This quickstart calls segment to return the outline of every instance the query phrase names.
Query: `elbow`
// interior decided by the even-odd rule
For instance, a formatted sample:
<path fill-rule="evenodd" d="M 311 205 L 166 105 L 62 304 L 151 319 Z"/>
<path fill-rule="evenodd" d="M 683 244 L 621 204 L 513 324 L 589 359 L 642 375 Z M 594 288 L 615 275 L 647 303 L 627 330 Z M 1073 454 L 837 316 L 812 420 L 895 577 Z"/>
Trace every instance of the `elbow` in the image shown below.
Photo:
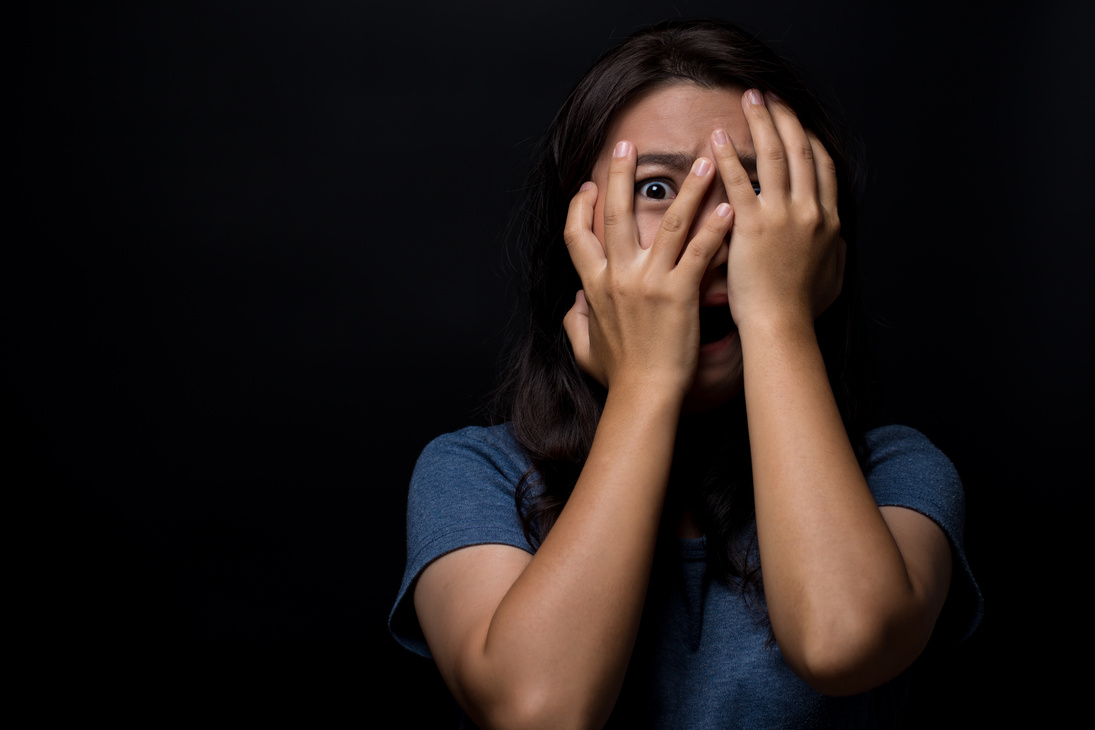
<path fill-rule="evenodd" d="M 875 685 L 860 678 L 857 663 L 853 654 L 844 647 L 824 646 L 825 642 L 817 642 L 822 645 L 807 649 L 798 654 L 784 653 L 785 659 L 792 670 L 810 687 L 821 694 L 838 697 L 854 695 L 869 690 Z"/>
<path fill-rule="evenodd" d="M 490 702 L 463 707 L 477 725 L 485 730 L 530 730 L 562 728 L 580 730 L 602 727 L 608 717 L 600 717 L 594 705 L 579 698 L 564 696 L 559 687 L 540 682 L 515 682 L 495 695 Z"/>
<path fill-rule="evenodd" d="M 549 693 L 539 689 L 526 687 L 510 691 L 505 700 L 494 705 L 487 722 L 480 724 L 484 728 L 496 728 L 500 730 L 533 730 L 552 727 L 552 711 L 555 710 L 555 720 L 559 721 L 561 713 L 559 706 L 550 698 Z"/>
<path fill-rule="evenodd" d="M 535 697 L 527 697 L 510 705 L 504 716 L 499 718 L 499 723 L 493 727 L 527 730 L 547 730 L 555 728 L 569 728 L 580 729 L 600 727 L 585 720 L 583 716 L 562 704 Z"/>
<path fill-rule="evenodd" d="M 530 664 L 491 661 L 480 652 L 466 652 L 455 666 L 456 671 L 445 676 L 445 681 L 457 702 L 476 725 L 484 730 L 582 729 L 603 727 L 614 705 L 619 688 L 612 692 L 583 676 L 561 676 L 552 670 L 551 662 Z"/>
<path fill-rule="evenodd" d="M 870 690 L 892 679 L 905 669 L 920 652 L 922 645 L 910 654 L 909 649 L 893 622 L 870 615 L 858 615 L 848 612 L 839 617 L 800 631 L 798 640 L 789 642 L 786 648 L 780 644 L 786 663 L 804 682 L 817 692 L 831 696 L 850 696 Z"/>

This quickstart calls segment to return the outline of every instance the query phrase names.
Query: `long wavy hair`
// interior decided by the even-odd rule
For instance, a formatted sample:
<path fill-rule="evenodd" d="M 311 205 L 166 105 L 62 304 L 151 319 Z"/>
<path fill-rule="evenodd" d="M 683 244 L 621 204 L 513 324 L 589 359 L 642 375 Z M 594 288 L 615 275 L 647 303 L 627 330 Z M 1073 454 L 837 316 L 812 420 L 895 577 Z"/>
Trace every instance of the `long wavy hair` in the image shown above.
<path fill-rule="evenodd" d="M 517 505 L 530 546 L 535 548 L 551 528 L 563 508 L 584 466 L 605 400 L 606 390 L 579 369 L 561 323 L 581 285 L 562 238 L 568 205 L 604 150 L 609 128 L 632 103 L 651 90 L 685 82 L 713 90 L 733 85 L 773 92 L 794 109 L 803 125 L 817 134 L 836 163 L 842 236 L 848 245 L 843 292 L 816 323 L 820 347 L 846 429 L 861 458 L 871 370 L 866 354 L 856 275 L 856 164 L 843 125 L 809 88 L 791 64 L 741 28 L 720 20 L 667 21 L 639 32 L 602 56 L 578 83 L 548 128 L 535 158 L 525 196 L 512 225 L 526 266 L 526 302 L 497 394 L 496 408 L 504 415 L 533 466 L 517 486 Z M 743 395 L 716 414 L 683 418 L 671 472 L 668 510 L 689 508 L 707 538 L 709 554 L 720 576 L 726 579 L 740 578 L 743 592 L 761 593 L 755 536 L 752 480 Z"/>

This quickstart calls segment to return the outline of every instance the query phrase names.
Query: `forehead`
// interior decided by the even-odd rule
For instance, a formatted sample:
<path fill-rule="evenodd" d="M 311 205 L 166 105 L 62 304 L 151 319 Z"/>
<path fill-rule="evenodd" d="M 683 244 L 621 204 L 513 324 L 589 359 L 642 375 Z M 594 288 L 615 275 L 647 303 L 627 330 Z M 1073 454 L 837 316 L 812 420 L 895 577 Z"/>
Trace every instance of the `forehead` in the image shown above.
<path fill-rule="evenodd" d="M 741 104 L 744 87 L 733 86 L 710 89 L 686 82 L 657 89 L 642 96 L 625 109 L 610 129 L 600 159 L 605 160 L 617 141 L 624 139 L 631 141 L 640 155 L 646 152 L 684 152 L 694 157 L 710 153 L 710 135 L 717 128 L 725 129 L 740 153 L 754 153 L 753 144 Z"/>

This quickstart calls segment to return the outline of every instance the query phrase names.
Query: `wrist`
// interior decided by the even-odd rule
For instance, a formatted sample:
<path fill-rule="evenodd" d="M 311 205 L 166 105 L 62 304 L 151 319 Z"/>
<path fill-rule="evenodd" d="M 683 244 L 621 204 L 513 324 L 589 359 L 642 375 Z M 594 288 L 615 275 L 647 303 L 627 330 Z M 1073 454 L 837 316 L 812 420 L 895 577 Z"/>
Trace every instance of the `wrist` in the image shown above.
<path fill-rule="evenodd" d="M 605 408 L 629 413 L 635 416 L 668 414 L 678 418 L 687 390 L 687 384 L 680 386 L 674 386 L 662 380 L 648 374 L 614 379 L 609 385 Z"/>
<path fill-rule="evenodd" d="M 804 337 L 815 338 L 814 319 L 808 306 L 799 306 L 787 305 L 753 312 L 739 318 L 736 322 L 743 344 L 751 340 L 776 338 L 782 341 L 794 341 Z"/>

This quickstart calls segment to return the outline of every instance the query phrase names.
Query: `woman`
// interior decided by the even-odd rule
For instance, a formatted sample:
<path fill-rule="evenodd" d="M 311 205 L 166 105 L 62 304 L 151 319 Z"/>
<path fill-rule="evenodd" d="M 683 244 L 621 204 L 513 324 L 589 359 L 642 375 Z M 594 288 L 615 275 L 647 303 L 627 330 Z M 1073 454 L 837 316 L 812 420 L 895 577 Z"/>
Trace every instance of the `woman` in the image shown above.
<path fill-rule="evenodd" d="M 489 429 L 468 429 L 433 441 L 416 466 L 409 504 L 407 571 L 390 625 L 406 646 L 433 657 L 462 710 L 481 727 L 598 727 L 605 726 L 723 727 L 872 726 L 894 721 L 903 673 L 936 634 L 974 628 L 979 600 L 961 549 L 962 492 L 950 463 L 920 433 L 896 426 L 864 432 L 865 369 L 852 278 L 843 275 L 854 250 L 854 210 L 848 166 L 837 128 L 787 63 L 733 25 L 707 21 L 667 23 L 636 35 L 603 57 L 580 82 L 549 130 L 526 208 L 530 265 L 528 321 L 505 387 L 508 423 Z M 946 603 L 949 628 L 936 625 Z"/>

